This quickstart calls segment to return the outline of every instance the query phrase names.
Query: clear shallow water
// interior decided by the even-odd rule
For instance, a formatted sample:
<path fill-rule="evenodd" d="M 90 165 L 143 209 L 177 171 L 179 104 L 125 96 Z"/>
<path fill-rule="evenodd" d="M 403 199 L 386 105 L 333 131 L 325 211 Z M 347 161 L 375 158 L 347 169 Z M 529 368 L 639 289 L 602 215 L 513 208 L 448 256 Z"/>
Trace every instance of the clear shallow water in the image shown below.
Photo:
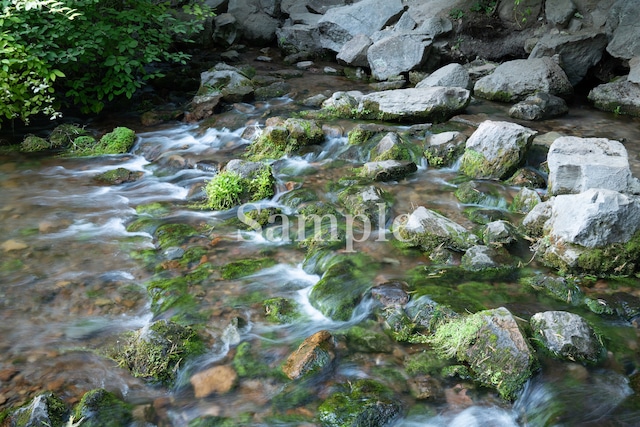
<path fill-rule="evenodd" d="M 192 372 L 218 364 L 228 364 L 239 344 L 246 342 L 261 349 L 264 361 L 272 367 L 281 364 L 302 339 L 324 328 L 338 335 L 369 317 L 372 303 L 365 299 L 349 322 L 330 321 L 308 304 L 308 292 L 320 277 L 305 272 L 301 266 L 305 254 L 295 243 L 253 232 L 241 233 L 222 224 L 225 219 L 236 217 L 237 211 L 215 212 L 193 209 L 189 203 L 198 199 L 201 187 L 215 174 L 215 168 L 240 155 L 247 142 L 240 137 L 245 127 L 201 130 L 198 126 L 177 123 L 140 134 L 132 155 L 82 159 L 66 159 L 32 156 L 0 157 L 0 243 L 3 247 L 0 275 L 0 375 L 0 409 L 24 403 L 36 393 L 49 388 L 72 404 L 93 387 L 106 387 L 143 409 L 154 408 L 156 425 L 187 425 L 190 420 L 207 415 L 233 417 L 245 412 L 253 414 L 250 425 L 273 425 L 269 417 L 277 411 L 272 400 L 283 393 L 287 384 L 278 379 L 244 379 L 231 393 L 196 400 L 187 380 Z M 175 389 L 168 390 L 149 386 L 91 351 L 109 344 L 117 345 L 118 333 L 140 329 L 153 320 L 145 284 L 154 276 L 131 253 L 154 247 L 153 235 L 146 231 L 129 232 L 126 225 L 139 216 L 135 208 L 157 201 L 168 207 L 161 220 L 209 226 L 210 231 L 198 237 L 195 244 L 210 241 L 209 260 L 218 264 L 266 253 L 278 263 L 251 276 L 225 281 L 217 276 L 198 290 L 200 309 L 211 314 L 206 325 L 213 339 L 208 353 L 194 365 L 183 366 Z M 463 381 L 443 382 L 443 397 L 434 401 L 415 401 L 403 386 L 397 385 L 407 413 L 394 426 L 463 426 L 640 425 L 640 409 L 624 374 L 638 366 L 638 335 L 632 326 L 614 319 L 603 322 L 608 332 L 622 337 L 629 366 L 621 366 L 615 357 L 598 369 L 545 360 L 541 373 L 532 379 L 517 401 L 509 405 L 491 393 Z M 286 189 L 302 186 L 316 191 L 321 199 L 334 200 L 336 195 L 327 191 L 328 185 L 360 163 L 336 159 L 347 151 L 345 136 L 330 138 L 318 149 L 276 163 L 279 194 L 262 206 L 279 206 Z M 402 182 L 381 185 L 396 200 L 389 217 L 406 214 L 419 205 L 438 209 L 465 226 L 472 226 L 454 195 L 456 168 L 436 170 L 422 164 L 417 174 Z M 395 385 L 382 373 L 386 367 L 406 377 L 401 364 L 405 357 L 420 350 L 419 346 L 399 345 L 389 354 L 343 354 L 330 379 L 311 386 L 319 399 L 325 398 L 336 383 L 371 377 Z M 638 168 L 638 122 L 580 110 L 565 119 L 540 125 L 573 134 L 625 139 L 635 172 Z M 488 309 L 504 305 L 523 318 L 545 309 L 574 309 L 534 293 L 515 283 L 489 284 L 471 296 Z M 382 264 L 373 282 L 405 278 L 406 271 L 427 262 L 420 254 L 399 252 L 376 236 L 354 246 Z M 302 321 L 278 326 L 264 321 L 260 302 L 264 295 L 291 297 L 303 307 Z M 116 166 L 144 172 L 141 180 L 117 186 L 102 186 L 91 178 Z M 246 126 L 255 126 L 266 113 L 292 108 L 290 100 L 282 100 L 236 110 Z M 466 120 L 503 119 L 504 110 L 473 105 Z M 302 416 L 316 408 L 320 400 L 296 409 Z M 638 295 L 637 283 L 625 291 Z M 503 187 L 506 196 L 518 189 Z M 244 324 L 233 323 L 238 317 L 247 320 Z M 293 422 L 276 425 L 307 425 Z"/>

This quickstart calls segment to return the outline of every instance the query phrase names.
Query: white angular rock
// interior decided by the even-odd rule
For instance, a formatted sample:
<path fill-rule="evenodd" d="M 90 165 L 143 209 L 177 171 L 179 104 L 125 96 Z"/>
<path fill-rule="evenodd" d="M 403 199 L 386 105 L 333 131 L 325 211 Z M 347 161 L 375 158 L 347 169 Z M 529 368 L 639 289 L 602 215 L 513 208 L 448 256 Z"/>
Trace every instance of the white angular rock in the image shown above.
<path fill-rule="evenodd" d="M 461 87 L 466 89 L 470 89 L 471 85 L 470 77 L 468 72 L 462 65 L 455 63 L 451 63 L 435 71 L 430 75 L 414 86 L 417 88 L 435 86 L 457 87 Z"/>
<path fill-rule="evenodd" d="M 551 145 L 548 153 L 549 181 L 549 193 L 553 195 L 579 193 L 591 188 L 608 189 L 620 192 L 624 192 L 628 190 L 632 181 L 632 176 L 629 166 L 627 151 L 620 142 L 603 138 L 585 138 L 566 136 L 556 139 Z"/>
<path fill-rule="evenodd" d="M 629 241 L 634 234 L 640 230 L 640 200 L 636 197 L 627 195 L 608 189 L 592 189 L 579 194 L 567 195 L 560 195 L 550 200 L 552 213 L 544 226 L 547 233 L 556 244 L 566 243 L 578 245 L 587 248 L 597 248 L 616 243 L 623 243 Z"/>
<path fill-rule="evenodd" d="M 390 78 L 415 69 L 424 63 L 428 56 L 431 45 L 431 40 L 423 37 L 411 34 L 401 34 L 387 37 L 371 45 L 367 51 L 367 59 L 372 75 L 376 80 L 383 81 Z"/>

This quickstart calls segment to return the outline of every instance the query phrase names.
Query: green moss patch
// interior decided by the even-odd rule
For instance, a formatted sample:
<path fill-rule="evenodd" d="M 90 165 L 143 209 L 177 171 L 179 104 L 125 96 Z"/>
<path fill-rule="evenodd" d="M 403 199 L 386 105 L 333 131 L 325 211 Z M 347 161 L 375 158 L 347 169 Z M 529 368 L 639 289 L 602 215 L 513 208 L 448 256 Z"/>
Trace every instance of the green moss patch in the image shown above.
<path fill-rule="evenodd" d="M 132 405 L 126 403 L 121 400 L 112 393 L 103 389 L 94 389 L 84 394 L 81 400 L 74 410 L 74 418 L 77 420 L 83 419 L 80 425 L 83 427 L 118 427 L 127 425 L 133 421 L 132 410 Z"/>
<path fill-rule="evenodd" d="M 275 193 L 275 180 L 270 166 L 265 165 L 262 169 L 251 178 L 246 178 L 233 171 L 223 171 L 216 175 L 205 187 L 205 191 L 207 198 L 206 207 L 215 210 L 225 210 L 241 204 L 271 198 Z"/>
<path fill-rule="evenodd" d="M 162 320 L 154 323 L 147 328 L 123 336 L 124 343 L 110 356 L 122 367 L 130 370 L 133 376 L 164 385 L 169 386 L 175 381 L 178 369 L 183 365 L 187 359 L 195 357 L 204 353 L 206 348 L 202 339 L 195 330 L 188 326 L 183 326 L 170 321 Z"/>
<path fill-rule="evenodd" d="M 222 279 L 229 280 L 235 279 L 253 274 L 263 269 L 276 265 L 277 261 L 271 258 L 264 257 L 262 258 L 258 258 L 248 259 L 231 262 L 223 266 L 221 269 Z"/>

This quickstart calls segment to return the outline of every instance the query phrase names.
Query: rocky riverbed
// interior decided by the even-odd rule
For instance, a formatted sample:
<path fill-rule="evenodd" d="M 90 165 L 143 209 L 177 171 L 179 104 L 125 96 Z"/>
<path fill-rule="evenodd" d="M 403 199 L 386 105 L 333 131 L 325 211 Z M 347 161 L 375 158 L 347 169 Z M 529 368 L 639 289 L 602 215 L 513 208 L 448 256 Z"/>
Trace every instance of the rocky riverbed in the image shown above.
<path fill-rule="evenodd" d="M 251 12 L 244 2 L 222 3 L 213 34 L 224 34 L 231 50 L 215 50 L 187 109 L 164 105 L 139 117 L 117 118 L 62 133 L 69 139 L 55 141 L 49 133 L 4 153 L 0 174 L 2 242 L 0 401 L 5 425 L 96 425 L 376 425 L 633 425 L 638 423 L 638 222 L 638 122 L 624 103 L 600 113 L 586 97 L 585 87 L 608 62 L 634 73 L 633 42 L 621 43 L 621 28 L 633 9 L 632 2 L 528 2 L 523 10 L 510 3 L 380 2 L 365 0 L 350 5 L 282 2 Z M 599 59 L 567 53 L 584 44 L 601 46 Z M 505 28 L 490 54 L 487 29 Z M 78 150 L 89 136 L 98 142 L 99 152 Z M 240 39 L 277 46 L 241 48 Z M 274 22 L 264 38 L 256 22 Z M 346 27 L 365 14 L 360 29 Z M 475 48 L 485 59 L 468 58 Z"/>

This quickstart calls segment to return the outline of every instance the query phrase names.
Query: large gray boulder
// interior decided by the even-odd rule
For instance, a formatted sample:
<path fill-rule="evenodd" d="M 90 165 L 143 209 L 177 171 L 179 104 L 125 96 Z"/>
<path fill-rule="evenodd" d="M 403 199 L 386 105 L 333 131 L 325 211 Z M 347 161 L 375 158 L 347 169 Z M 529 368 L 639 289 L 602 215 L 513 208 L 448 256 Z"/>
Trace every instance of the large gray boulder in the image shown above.
<path fill-rule="evenodd" d="M 357 108 L 357 113 L 363 116 L 385 120 L 412 121 L 443 121 L 465 110 L 471 99 L 470 91 L 462 88 L 428 87 L 426 88 L 414 88 L 391 90 L 371 93 L 363 96 Z"/>
<path fill-rule="evenodd" d="M 254 89 L 251 80 L 245 76 L 236 68 L 223 63 L 218 63 L 211 69 L 201 73 L 199 90 L 191 101 L 190 110 L 185 116 L 185 120 L 190 121 L 197 121 L 211 116 L 222 101 L 231 103 L 235 102 L 251 100 L 254 95 Z"/>
<path fill-rule="evenodd" d="M 562 69 L 552 58 L 545 57 L 543 58 L 535 58 L 515 60 L 506 62 L 497 67 L 493 73 L 478 80 L 474 87 L 474 94 L 479 97 L 491 100 L 505 102 L 515 102 L 523 100 L 528 96 L 540 91 L 559 96 L 568 96 L 574 91 L 566 74 Z"/>
<path fill-rule="evenodd" d="M 373 43 L 369 36 L 362 34 L 358 34 L 344 44 L 336 57 L 337 60 L 351 66 L 358 67 L 369 67 L 369 64 L 367 56 L 367 52 L 369 48 Z"/>
<path fill-rule="evenodd" d="M 467 89 L 471 89 L 471 80 L 468 71 L 461 65 L 456 63 L 452 63 L 438 69 L 428 76 L 416 84 L 417 88 L 434 86 L 461 87 Z"/>
<path fill-rule="evenodd" d="M 318 25 L 322 47 L 330 50 L 336 53 L 340 51 L 343 45 L 357 34 L 364 34 L 369 36 L 390 24 L 402 14 L 404 7 L 401 0 L 380 1 L 376 0 L 363 0 L 351 5 L 329 9 L 319 21 Z"/>
<path fill-rule="evenodd" d="M 625 192 L 630 190 L 634 182 L 629 166 L 627 151 L 620 142 L 603 138 L 584 138 L 569 136 L 564 136 L 556 139 L 550 146 L 547 158 L 549 171 L 548 186 L 550 195 L 579 193 L 591 188 L 609 189 L 618 192 Z"/>
<path fill-rule="evenodd" d="M 623 243 L 629 241 L 634 234 L 640 229 L 640 200 L 636 197 L 627 195 L 608 189 L 589 189 L 582 193 L 570 195 L 559 195 L 547 202 L 551 204 L 551 215 L 545 224 L 546 234 L 557 244 L 566 243 L 581 246 L 587 248 L 599 248 L 615 243 Z"/>
<path fill-rule="evenodd" d="M 626 59 L 630 59 L 636 56 L 640 56 L 640 21 L 638 18 L 640 15 L 640 2 L 623 0 L 618 0 L 611 9 L 607 22 L 608 29 L 613 33 L 610 41 L 607 47 L 607 52 L 616 58 Z"/>
<path fill-rule="evenodd" d="M 317 25 L 306 23 L 294 23 L 296 24 L 282 26 L 276 30 L 276 38 L 279 48 L 287 54 L 293 54 L 303 52 L 307 53 L 311 55 L 320 54 L 323 50 L 320 41 L 320 34 Z"/>
<path fill-rule="evenodd" d="M 580 362 L 595 363 L 603 359 L 605 350 L 593 329 L 584 318 L 576 314 L 563 311 L 549 311 L 534 314 L 529 321 L 534 337 L 541 344 L 552 354 L 563 359 Z"/>
<path fill-rule="evenodd" d="M 390 36 L 379 41 L 370 46 L 367 52 L 367 58 L 372 75 L 376 80 L 383 81 L 406 72 L 414 70 L 423 64 L 427 58 L 431 47 L 431 40 L 420 35 L 408 34 L 399 34 Z"/>
<path fill-rule="evenodd" d="M 587 98 L 593 103 L 596 108 L 605 111 L 613 112 L 617 114 L 625 114 L 637 117 L 640 117 L 640 85 L 623 79 L 618 81 L 600 85 L 592 89 Z"/>
<path fill-rule="evenodd" d="M 514 123 L 498 121 L 491 121 L 487 120 L 482 123 L 466 142 L 466 147 L 461 162 L 460 170 L 468 176 L 478 179 L 503 179 L 513 172 L 522 160 L 537 132 Z"/>
<path fill-rule="evenodd" d="M 559 195 L 535 206 L 522 221 L 523 228 L 531 235 L 540 237 L 533 246 L 538 257 L 547 265 L 566 271 L 576 271 L 600 276 L 612 274 L 633 274 L 638 268 L 637 236 L 640 229 L 640 198 L 605 189 L 591 189 L 579 194 Z"/>
<path fill-rule="evenodd" d="M 628 61 L 630 62 L 629 63 L 630 71 L 627 80 L 632 83 L 639 84 L 640 84 L 640 56 L 635 57 Z"/>
<path fill-rule="evenodd" d="M 528 58 L 534 58 L 551 57 L 557 54 L 560 58 L 560 66 L 565 72 L 571 84 L 576 86 L 584 77 L 590 68 L 600 62 L 603 53 L 607 45 L 608 39 L 605 33 L 595 33 L 592 31 L 586 31 L 576 34 L 547 34 L 539 40 L 530 54 Z"/>
<path fill-rule="evenodd" d="M 261 44 L 267 44 L 274 41 L 277 28 L 281 25 L 278 17 L 280 10 L 278 1 L 248 0 L 229 0 L 228 8 L 227 12 L 231 14 L 236 18 L 238 26 L 244 39 Z"/>
<path fill-rule="evenodd" d="M 577 10 L 573 0 L 557 0 L 553 1 L 545 2 L 545 16 L 548 23 L 562 27 L 566 25 L 574 15 Z"/>

